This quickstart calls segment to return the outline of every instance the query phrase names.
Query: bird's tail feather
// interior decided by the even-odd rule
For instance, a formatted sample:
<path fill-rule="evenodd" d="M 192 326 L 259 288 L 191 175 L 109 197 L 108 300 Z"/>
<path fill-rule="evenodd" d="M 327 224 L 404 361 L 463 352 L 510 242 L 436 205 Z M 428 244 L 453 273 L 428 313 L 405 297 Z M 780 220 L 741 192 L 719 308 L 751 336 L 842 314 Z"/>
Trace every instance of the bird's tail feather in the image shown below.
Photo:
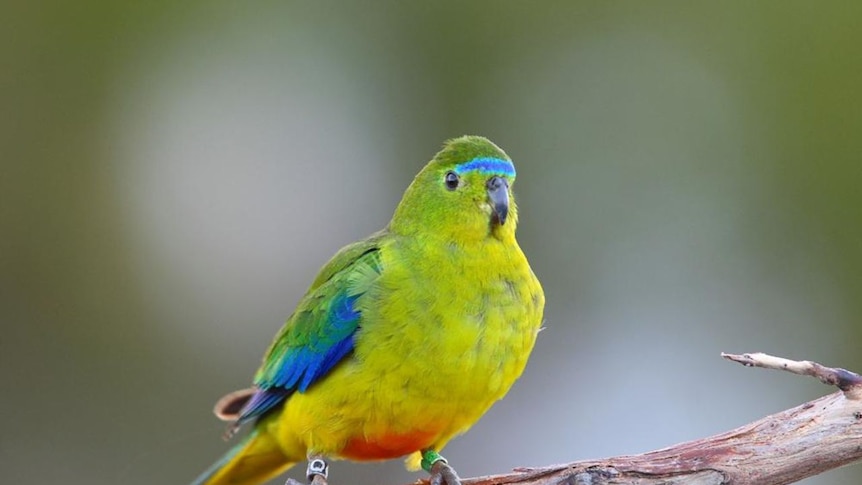
<path fill-rule="evenodd" d="M 208 469 L 193 481 L 191 485 L 254 485 L 262 483 L 271 478 L 282 473 L 295 464 L 287 459 L 273 438 L 257 429 L 254 429 Z"/>

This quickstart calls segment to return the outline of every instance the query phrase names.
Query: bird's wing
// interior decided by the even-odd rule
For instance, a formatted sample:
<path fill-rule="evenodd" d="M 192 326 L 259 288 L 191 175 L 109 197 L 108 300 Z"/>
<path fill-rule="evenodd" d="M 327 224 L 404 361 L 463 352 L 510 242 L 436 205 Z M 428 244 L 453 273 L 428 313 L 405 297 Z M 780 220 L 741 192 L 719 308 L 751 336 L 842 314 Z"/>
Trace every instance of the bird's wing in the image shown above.
<path fill-rule="evenodd" d="M 280 403 L 293 392 L 303 392 L 324 376 L 338 363 L 353 350 L 355 333 L 361 323 L 361 313 L 356 306 L 356 301 L 370 288 L 381 273 L 380 244 L 383 234 L 377 234 L 370 238 L 350 245 L 339 251 L 321 271 L 293 314 L 274 339 L 254 380 L 255 392 L 246 403 L 236 421 L 238 425 L 260 416 Z"/>

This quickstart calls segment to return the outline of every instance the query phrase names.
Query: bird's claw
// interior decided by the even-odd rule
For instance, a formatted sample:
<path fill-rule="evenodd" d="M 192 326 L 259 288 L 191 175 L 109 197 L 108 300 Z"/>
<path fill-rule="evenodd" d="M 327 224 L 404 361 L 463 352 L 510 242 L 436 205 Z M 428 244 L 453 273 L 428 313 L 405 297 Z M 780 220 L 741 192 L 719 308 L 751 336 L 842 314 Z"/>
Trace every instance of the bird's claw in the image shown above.
<path fill-rule="evenodd" d="M 285 485 L 327 485 L 328 483 L 326 478 L 320 475 L 315 475 L 309 482 L 309 484 L 305 484 L 298 481 L 292 478 L 288 478 L 285 483 Z"/>
<path fill-rule="evenodd" d="M 461 480 L 453 468 L 444 460 L 438 460 L 431 467 L 430 485 L 461 485 Z"/>
<path fill-rule="evenodd" d="M 310 479 L 308 484 L 302 483 L 292 478 L 288 478 L 285 483 L 285 485 L 328 485 L 327 479 L 321 475 L 316 475 Z"/>

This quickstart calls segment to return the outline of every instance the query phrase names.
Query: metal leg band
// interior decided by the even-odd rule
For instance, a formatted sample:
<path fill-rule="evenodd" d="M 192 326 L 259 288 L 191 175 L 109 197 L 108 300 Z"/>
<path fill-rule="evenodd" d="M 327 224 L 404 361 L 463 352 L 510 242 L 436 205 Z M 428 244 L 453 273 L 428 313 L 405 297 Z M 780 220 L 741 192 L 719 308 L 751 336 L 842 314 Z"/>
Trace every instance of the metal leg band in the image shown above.
<path fill-rule="evenodd" d="M 309 460 L 307 468 L 307 477 L 309 481 L 313 480 L 315 475 L 319 475 L 323 477 L 323 478 L 327 478 L 328 474 L 328 466 L 324 459 L 316 458 Z"/>

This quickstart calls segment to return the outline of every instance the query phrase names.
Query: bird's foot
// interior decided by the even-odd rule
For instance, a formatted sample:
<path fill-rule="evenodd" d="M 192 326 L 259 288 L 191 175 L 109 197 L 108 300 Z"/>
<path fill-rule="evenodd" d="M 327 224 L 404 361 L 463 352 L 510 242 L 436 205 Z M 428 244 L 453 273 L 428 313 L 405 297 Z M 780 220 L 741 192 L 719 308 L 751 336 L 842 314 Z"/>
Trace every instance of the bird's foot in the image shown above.
<path fill-rule="evenodd" d="M 319 457 L 309 457 L 306 474 L 309 485 L 328 485 L 327 477 L 328 475 L 328 465 L 325 460 Z M 304 485 L 291 478 L 286 481 L 285 485 Z"/>
<path fill-rule="evenodd" d="M 430 481 L 430 485 L 461 485 L 461 481 L 454 469 L 448 463 L 446 459 L 433 450 L 426 450 L 422 452 L 422 468 L 431 474 Z"/>

